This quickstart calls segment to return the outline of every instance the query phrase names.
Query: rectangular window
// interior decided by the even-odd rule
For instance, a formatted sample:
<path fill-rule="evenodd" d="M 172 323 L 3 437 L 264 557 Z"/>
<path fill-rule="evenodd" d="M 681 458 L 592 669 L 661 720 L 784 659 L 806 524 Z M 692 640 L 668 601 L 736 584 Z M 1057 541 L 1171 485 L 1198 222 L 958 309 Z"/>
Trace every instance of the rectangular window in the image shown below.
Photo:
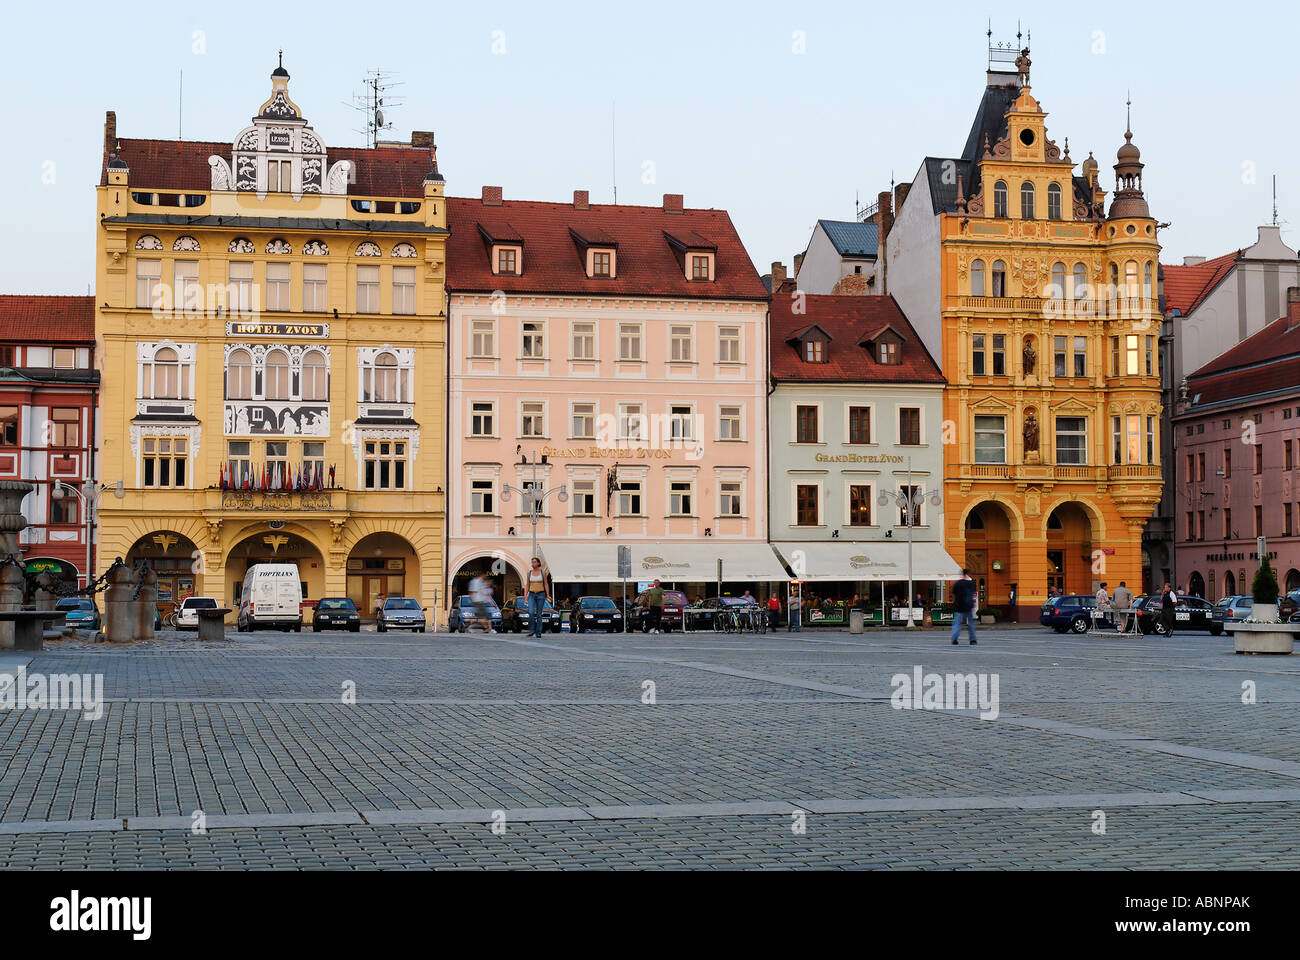
<path fill-rule="evenodd" d="M 1156 464 L 1159 458 L 1156 449 L 1156 418 L 1152 416 L 1147 416 L 1146 421 L 1146 434 L 1147 456 L 1146 463 L 1151 464 Z"/>
<path fill-rule="evenodd" d="M 985 334 L 974 334 L 972 337 L 972 376 L 984 376 L 986 369 Z"/>
<path fill-rule="evenodd" d="M 1283 444 L 1284 448 L 1284 470 L 1289 470 L 1293 469 L 1292 449 L 1292 440 L 1286 439 Z"/>
<path fill-rule="evenodd" d="M 18 446 L 18 408 L 14 406 L 0 406 L 0 447 Z"/>
<path fill-rule="evenodd" d="M 1195 456 L 1191 453 L 1187 453 L 1186 458 L 1186 482 L 1190 483 L 1194 482 L 1196 478 L 1195 469 Z"/>
<path fill-rule="evenodd" d="M 1205 510 L 1200 510 L 1197 514 L 1197 539 L 1203 541 L 1205 538 Z"/>
<path fill-rule="evenodd" d="M 230 262 L 228 266 L 228 301 L 227 306 L 230 312 L 244 315 L 251 314 L 254 310 L 253 280 L 254 270 L 252 262 Z"/>
<path fill-rule="evenodd" d="M 709 258 L 706 256 L 692 256 L 692 280 L 701 281 L 706 281 L 710 279 L 709 274 Z"/>
<path fill-rule="evenodd" d="M 582 321 L 572 323 L 571 334 L 571 352 L 573 360 L 590 360 L 595 359 L 595 322 Z"/>
<path fill-rule="evenodd" d="M 278 485 L 282 482 L 284 477 L 288 472 L 288 443 L 283 441 L 265 442 L 265 455 L 264 462 L 268 476 Z"/>
<path fill-rule="evenodd" d="M 1124 374 L 1131 376 L 1137 376 L 1140 372 L 1139 344 L 1140 338 L 1136 335 L 1130 334 L 1125 336 L 1125 356 L 1126 360 Z"/>
<path fill-rule="evenodd" d="M 921 441 L 921 408 L 904 407 L 899 409 L 899 421 L 898 444 L 903 445 L 919 445 Z"/>
<path fill-rule="evenodd" d="M 1005 416 L 984 416 L 974 417 L 974 455 L 976 464 L 1006 464 L 1006 449 Z"/>
<path fill-rule="evenodd" d="M 396 315 L 412 315 L 416 313 L 416 268 L 408 266 L 394 266 L 392 270 L 392 283 L 393 287 L 392 302 L 392 312 Z"/>
<path fill-rule="evenodd" d="M 251 483 L 251 441 L 227 441 L 228 472 L 227 481 L 232 487 L 237 488 L 243 487 L 247 483 Z"/>
<path fill-rule="evenodd" d="M 720 326 L 718 332 L 718 361 L 739 363 L 741 359 L 740 328 L 736 326 Z"/>
<path fill-rule="evenodd" d="M 1293 535 L 1292 522 L 1292 504 L 1288 503 L 1283 505 L 1283 536 L 1289 537 Z"/>
<path fill-rule="evenodd" d="M 592 257 L 592 277 L 610 277 L 612 256 L 609 252 L 593 252 Z"/>
<path fill-rule="evenodd" d="M 670 435 L 672 440 L 683 441 L 693 440 L 694 411 L 690 405 L 671 405 L 670 410 Z"/>
<path fill-rule="evenodd" d="M 136 260 L 136 307 L 150 309 L 154 306 L 154 299 L 161 277 L 161 260 Z"/>
<path fill-rule="evenodd" d="M 1257 441 L 1254 447 L 1254 471 L 1255 475 L 1260 475 L 1263 471 L 1263 448 L 1262 443 Z"/>
<path fill-rule="evenodd" d="M 471 488 L 470 512 L 474 515 L 492 515 L 494 511 L 494 486 L 492 480 L 472 480 Z"/>
<path fill-rule="evenodd" d="M 641 441 L 645 439 L 644 411 L 641 404 L 620 404 L 618 416 L 618 440 Z"/>
<path fill-rule="evenodd" d="M 328 303 L 327 265 L 322 264 L 306 264 L 303 268 L 303 297 L 302 308 L 304 312 L 326 312 Z"/>
<path fill-rule="evenodd" d="M 79 501 L 75 495 L 66 491 L 61 495 L 52 493 L 50 500 L 49 521 L 51 525 L 77 525 L 80 521 Z"/>
<path fill-rule="evenodd" d="M 692 332 L 690 326 L 672 326 L 670 332 L 670 357 L 673 362 L 688 362 L 692 360 Z"/>
<path fill-rule="evenodd" d="M 544 329 L 543 323 L 536 321 L 523 321 L 522 326 L 522 335 L 521 356 L 526 359 L 545 359 Z"/>
<path fill-rule="evenodd" d="M 286 263 L 271 263 L 266 266 L 266 309 L 270 311 L 290 311 L 290 265 Z"/>
<path fill-rule="evenodd" d="M 595 439 L 596 404 L 592 402 L 581 402 L 572 404 L 571 425 L 571 438 L 578 439 Z"/>
<path fill-rule="evenodd" d="M 806 485 L 801 484 L 796 486 L 796 525 L 801 526 L 817 526 L 819 522 L 818 499 L 818 487 L 812 484 Z"/>
<path fill-rule="evenodd" d="M 204 306 L 204 299 L 198 283 L 198 261 L 178 261 L 174 263 L 173 309 L 179 313 L 186 310 L 202 310 Z"/>
<path fill-rule="evenodd" d="M 899 351 L 897 342 L 881 342 L 878 346 L 878 356 L 879 362 L 883 365 L 896 365 L 898 362 Z"/>
<path fill-rule="evenodd" d="M 632 323 L 621 323 L 619 327 L 619 360 L 624 361 L 642 361 L 642 340 L 641 325 Z"/>
<path fill-rule="evenodd" d="M 1077 378 L 1083 378 L 1087 376 L 1087 339 L 1084 337 L 1075 337 L 1073 340 L 1073 376 Z"/>
<path fill-rule="evenodd" d="M 545 436 L 544 409 L 544 404 L 540 402 L 523 402 L 521 406 L 521 423 L 520 436 L 526 438 L 541 438 Z"/>
<path fill-rule="evenodd" d="M 1225 508 L 1223 512 L 1223 522 L 1224 526 L 1223 535 L 1224 539 L 1235 539 L 1232 527 L 1232 512 L 1230 508 Z"/>
<path fill-rule="evenodd" d="M 1154 336 L 1145 336 L 1145 375 L 1149 377 L 1153 375 L 1153 348 Z"/>
<path fill-rule="evenodd" d="M 1120 417 L 1112 417 L 1113 463 L 1118 465 L 1123 463 L 1123 446 L 1122 421 Z"/>
<path fill-rule="evenodd" d="M 922 504 L 919 497 L 920 487 L 904 485 L 898 489 L 903 499 L 900 503 L 898 526 L 909 526 L 908 509 L 904 504 L 909 502 L 912 504 L 910 526 L 920 526 L 922 522 L 921 510 Z"/>
<path fill-rule="evenodd" d="M 494 437 L 495 423 L 495 401 L 472 401 L 471 406 L 471 413 L 470 436 L 475 437 Z"/>
<path fill-rule="evenodd" d="M 571 498 L 573 516 L 594 516 L 596 512 L 595 480 L 576 480 L 571 484 L 572 490 Z"/>
<path fill-rule="evenodd" d="M 186 486 L 187 464 L 187 439 L 179 437 L 144 437 L 142 441 L 142 466 L 143 486 L 151 488 L 180 488 Z"/>
<path fill-rule="evenodd" d="M 1119 376 L 1121 372 L 1120 365 L 1120 337 L 1111 337 L 1111 361 L 1110 366 L 1111 376 Z"/>
<path fill-rule="evenodd" d="M 1227 479 L 1231 477 L 1232 473 L 1232 469 L 1231 448 L 1225 447 L 1223 451 L 1223 464 L 1224 478 Z"/>
<path fill-rule="evenodd" d="M 870 526 L 872 504 L 871 487 L 867 485 L 851 485 L 849 489 L 849 526 Z"/>
<path fill-rule="evenodd" d="M 280 161 L 274 160 L 267 160 L 267 192 L 292 192 L 292 170 L 291 161 L 287 160 Z"/>
<path fill-rule="evenodd" d="M 992 337 L 992 376 L 1005 376 L 1005 335 L 995 333 Z"/>
<path fill-rule="evenodd" d="M 1064 336 L 1054 336 L 1054 377 L 1064 378 L 1067 374 L 1067 359 L 1066 348 L 1067 338 Z"/>
<path fill-rule="evenodd" d="M 669 511 L 671 516 L 692 516 L 692 483 L 688 481 L 671 481 L 669 493 Z"/>
<path fill-rule="evenodd" d="M 497 273 L 501 275 L 516 275 L 517 271 L 517 253 L 516 249 L 510 248 L 499 248 L 497 252 Z"/>
<path fill-rule="evenodd" d="M 724 405 L 719 408 L 719 440 L 741 440 L 741 406 Z"/>
<path fill-rule="evenodd" d="M 719 487 L 719 508 L 720 516 L 742 516 L 742 491 L 740 482 L 720 482 Z"/>
<path fill-rule="evenodd" d="M 1255 505 L 1253 509 L 1254 511 L 1254 533 L 1257 538 L 1264 535 L 1262 505 Z"/>
<path fill-rule="evenodd" d="M 819 339 L 809 339 L 804 341 L 804 358 L 806 362 L 813 363 L 821 363 L 825 361 L 824 342 Z"/>
<path fill-rule="evenodd" d="M 818 443 L 818 408 L 814 405 L 796 405 L 796 443 Z"/>
<path fill-rule="evenodd" d="M 51 426 L 50 445 L 56 447 L 72 448 L 79 445 L 80 427 L 80 408 L 56 408 L 51 409 Z"/>
<path fill-rule="evenodd" d="M 1200 482 L 1204 482 L 1205 476 L 1205 456 L 1204 452 L 1199 452 L 1196 457 L 1197 461 L 1197 480 Z"/>
<path fill-rule="evenodd" d="M 619 482 L 619 515 L 623 517 L 636 517 L 642 515 L 642 483 L 638 480 Z"/>
<path fill-rule="evenodd" d="M 1193 511 L 1186 511 L 1186 538 L 1189 540 L 1195 540 L 1195 515 Z"/>
<path fill-rule="evenodd" d="M 363 458 L 364 488 L 370 490 L 405 489 L 406 443 L 398 441 L 367 441 L 364 445 Z"/>
<path fill-rule="evenodd" d="M 849 411 L 849 432 L 848 443 L 853 444 L 871 444 L 871 408 L 863 406 L 850 406 Z"/>
<path fill-rule="evenodd" d="M 1127 448 L 1128 464 L 1142 464 L 1142 419 L 1140 415 L 1132 414 L 1126 417 Z M 1201 462 L 1201 479 L 1204 480 L 1204 453 L 1200 454 Z"/>
<path fill-rule="evenodd" d="M 495 358 L 495 344 L 494 339 L 495 321 L 486 319 L 471 321 L 471 357 L 480 358 Z"/>
<path fill-rule="evenodd" d="M 1087 419 L 1080 417 L 1056 417 L 1056 449 L 1057 463 L 1065 465 L 1083 465 L 1087 463 Z"/>
<path fill-rule="evenodd" d="M 325 478 L 325 445 L 323 441 L 305 441 L 302 445 L 302 457 L 301 472 L 305 481 L 310 482 L 317 478 Z"/>

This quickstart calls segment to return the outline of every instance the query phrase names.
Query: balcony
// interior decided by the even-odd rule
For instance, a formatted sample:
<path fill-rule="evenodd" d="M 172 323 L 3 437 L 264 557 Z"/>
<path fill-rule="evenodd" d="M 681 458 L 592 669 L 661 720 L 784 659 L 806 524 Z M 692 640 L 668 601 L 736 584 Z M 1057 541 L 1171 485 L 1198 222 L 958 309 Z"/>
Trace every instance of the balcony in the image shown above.
<path fill-rule="evenodd" d="M 1108 479 L 1112 481 L 1154 481 L 1158 482 L 1162 480 L 1162 467 L 1157 464 L 1121 464 L 1108 466 Z"/>
<path fill-rule="evenodd" d="M 342 490 L 323 489 L 311 491 L 288 491 L 219 490 L 219 509 L 241 511 L 273 511 L 279 513 L 302 511 L 335 511 L 336 497 L 340 509 L 344 508 L 346 493 Z M 212 509 L 213 491 L 209 491 L 207 508 Z"/>
<path fill-rule="evenodd" d="M 1145 465 L 1122 465 L 1114 468 L 1101 465 L 1067 465 L 1044 463 L 1020 463 L 1016 464 L 958 464 L 958 478 L 964 479 L 1028 481 L 1033 482 L 1080 482 L 1095 483 L 1109 480 L 1160 479 L 1160 467 Z"/>

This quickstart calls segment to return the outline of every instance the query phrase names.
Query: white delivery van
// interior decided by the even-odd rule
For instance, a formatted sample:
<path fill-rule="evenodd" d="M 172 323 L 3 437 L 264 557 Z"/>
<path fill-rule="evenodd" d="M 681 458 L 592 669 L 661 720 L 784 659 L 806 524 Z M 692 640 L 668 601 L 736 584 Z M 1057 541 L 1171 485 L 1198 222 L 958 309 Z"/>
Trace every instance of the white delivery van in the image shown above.
<path fill-rule="evenodd" d="M 261 628 L 274 628 L 300 631 L 302 624 L 301 602 L 302 588 L 298 566 L 290 563 L 260 563 L 249 567 L 242 586 L 237 617 L 237 631 L 251 631 Z"/>

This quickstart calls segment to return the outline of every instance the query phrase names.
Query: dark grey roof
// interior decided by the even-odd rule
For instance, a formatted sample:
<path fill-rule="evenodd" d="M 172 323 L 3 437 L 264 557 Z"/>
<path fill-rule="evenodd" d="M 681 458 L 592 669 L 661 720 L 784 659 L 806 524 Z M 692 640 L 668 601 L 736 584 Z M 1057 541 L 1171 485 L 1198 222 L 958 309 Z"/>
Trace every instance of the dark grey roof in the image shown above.
<path fill-rule="evenodd" d="M 986 135 L 991 148 L 1006 132 L 1005 116 L 1019 95 L 1019 85 L 1014 83 L 1009 85 L 986 86 L 961 156 L 968 163 L 979 159 L 983 155 L 984 142 Z"/>
<path fill-rule="evenodd" d="M 419 426 L 418 422 L 411 418 L 362 416 L 357 418 L 353 421 L 356 425 L 363 426 L 369 425 L 374 426 L 406 426 L 415 427 Z"/>
<path fill-rule="evenodd" d="M 196 424 L 200 422 L 196 416 L 180 414 L 175 415 L 171 414 L 138 414 L 133 417 L 131 422 L 138 423 L 192 423 Z"/>
<path fill-rule="evenodd" d="M 337 231 L 441 235 L 451 235 L 446 228 L 428 227 L 421 223 L 386 221 L 365 221 L 346 219 L 276 217 L 202 216 L 146 214 L 137 214 L 102 218 L 102 223 L 127 223 L 187 227 L 194 226 L 279 230 Z"/>
<path fill-rule="evenodd" d="M 874 222 L 841 221 L 822 219 L 817 222 L 841 256 L 854 257 L 876 257 L 878 253 L 878 225 Z"/>
<path fill-rule="evenodd" d="M 20 381 L 51 383 L 64 383 L 94 385 L 100 382 L 99 370 L 78 368 L 40 368 L 36 367 L 6 368 L 0 367 L 0 379 L 13 382 Z"/>

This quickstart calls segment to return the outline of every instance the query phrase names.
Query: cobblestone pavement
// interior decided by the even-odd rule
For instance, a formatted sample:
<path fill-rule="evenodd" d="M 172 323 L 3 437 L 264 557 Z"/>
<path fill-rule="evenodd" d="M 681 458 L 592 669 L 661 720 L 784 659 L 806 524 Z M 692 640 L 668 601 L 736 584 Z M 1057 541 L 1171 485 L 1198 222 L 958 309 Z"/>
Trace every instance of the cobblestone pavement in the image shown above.
<path fill-rule="evenodd" d="M 137 646 L 54 641 L 36 655 L 2 654 L 0 672 L 103 674 L 105 704 L 99 720 L 75 710 L 0 711 L 0 864 L 13 868 L 124 867 L 684 867 L 1293 868 L 1300 865 L 1300 664 L 1293 658 L 1233 657 L 1230 639 L 1186 634 L 1175 639 L 1062 637 L 1032 629 L 982 630 L 978 647 L 952 647 L 940 632 L 621 636 L 238 634 L 216 645 L 175 637 Z M 998 681 L 998 714 L 893 708 L 891 677 L 922 672 L 987 674 Z M 206 834 L 191 831 L 200 811 Z"/>

